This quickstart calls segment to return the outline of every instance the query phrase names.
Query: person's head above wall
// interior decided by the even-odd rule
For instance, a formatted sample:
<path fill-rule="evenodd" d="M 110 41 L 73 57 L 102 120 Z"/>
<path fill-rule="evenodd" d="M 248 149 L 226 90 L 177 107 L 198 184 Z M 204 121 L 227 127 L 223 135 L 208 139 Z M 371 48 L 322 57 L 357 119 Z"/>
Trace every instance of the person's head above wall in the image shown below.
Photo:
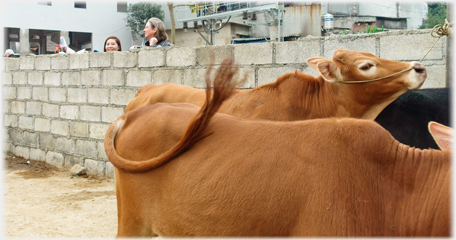
<path fill-rule="evenodd" d="M 118 38 L 114 36 L 109 36 L 105 41 L 104 48 L 104 52 L 121 51 L 122 51 L 121 46 L 121 42 L 120 42 L 119 38 Z"/>
<path fill-rule="evenodd" d="M 158 41 L 164 41 L 168 40 L 168 36 L 166 33 L 166 29 L 165 24 L 159 19 L 154 17 L 149 19 L 148 20 L 146 24 L 146 28 L 149 27 L 152 29 L 153 34 L 152 36 L 148 36 L 146 32 L 145 36 L 148 40 L 149 39 L 153 37 L 157 38 Z"/>

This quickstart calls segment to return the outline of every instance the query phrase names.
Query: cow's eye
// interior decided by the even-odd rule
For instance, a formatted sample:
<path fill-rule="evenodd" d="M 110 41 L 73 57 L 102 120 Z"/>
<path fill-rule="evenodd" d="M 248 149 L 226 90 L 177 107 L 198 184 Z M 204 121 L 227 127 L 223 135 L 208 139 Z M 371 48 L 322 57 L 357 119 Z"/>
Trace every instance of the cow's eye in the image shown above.
<path fill-rule="evenodd" d="M 366 64 L 360 67 L 362 68 L 359 69 L 366 71 L 364 70 L 368 70 L 374 65 L 370 64 Z"/>

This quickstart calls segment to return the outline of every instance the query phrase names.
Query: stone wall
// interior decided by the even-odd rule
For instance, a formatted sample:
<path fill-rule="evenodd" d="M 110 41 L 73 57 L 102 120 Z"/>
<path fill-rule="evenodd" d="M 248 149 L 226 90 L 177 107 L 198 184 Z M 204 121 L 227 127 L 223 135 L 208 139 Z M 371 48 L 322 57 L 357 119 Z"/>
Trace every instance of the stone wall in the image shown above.
<path fill-rule="evenodd" d="M 110 123 L 123 114 L 124 109 L 140 87 L 145 84 L 175 83 L 200 88 L 204 88 L 204 75 L 209 64 L 219 65 L 224 58 L 232 57 L 239 66 L 242 74 L 246 73 L 249 79 L 242 88 L 249 89 L 267 83 L 275 81 L 278 76 L 297 70 L 317 76 L 306 63 L 307 58 L 319 56 L 331 58 L 334 51 L 340 47 L 353 50 L 369 52 L 379 57 L 401 61 L 419 61 L 429 49 L 436 39 L 430 36 L 430 30 L 410 30 L 373 34 L 321 37 L 308 37 L 292 42 L 213 46 L 196 47 L 146 48 L 131 50 L 127 52 L 76 54 L 72 55 L 44 55 L 4 59 L 5 69 L 3 73 L 3 124 L 5 128 L 5 141 L 4 152 L 30 159 L 44 161 L 60 167 L 71 168 L 75 163 L 85 166 L 92 174 L 113 177 L 113 168 L 105 154 L 103 144 L 104 135 Z M 428 71 L 428 78 L 422 88 L 446 87 L 446 67 L 447 41 L 445 36 L 436 44 L 423 61 Z"/>

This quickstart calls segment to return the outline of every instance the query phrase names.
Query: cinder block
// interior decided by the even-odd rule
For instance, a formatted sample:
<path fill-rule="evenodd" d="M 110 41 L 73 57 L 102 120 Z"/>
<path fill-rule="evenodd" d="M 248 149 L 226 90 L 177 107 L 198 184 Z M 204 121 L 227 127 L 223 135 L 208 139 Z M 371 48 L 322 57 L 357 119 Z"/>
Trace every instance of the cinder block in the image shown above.
<path fill-rule="evenodd" d="M 11 113 L 16 114 L 24 114 L 25 112 L 25 102 L 13 101 L 11 101 Z"/>
<path fill-rule="evenodd" d="M 97 106 L 80 106 L 80 119 L 86 121 L 100 121 L 101 119 L 101 107 Z"/>
<path fill-rule="evenodd" d="M 20 69 L 23 70 L 32 70 L 34 69 L 35 57 L 31 56 L 27 56 L 29 57 L 21 57 L 20 60 Z"/>
<path fill-rule="evenodd" d="M 57 55 L 52 57 L 51 58 L 51 65 L 52 69 L 58 70 L 62 70 L 69 69 L 69 57 L 66 55 Z"/>
<path fill-rule="evenodd" d="M 111 104 L 122 105 L 126 106 L 135 96 L 137 91 L 125 89 L 113 89 L 112 88 L 110 97 L 111 101 Z"/>
<path fill-rule="evenodd" d="M 61 77 L 62 73 L 58 72 L 45 72 L 44 75 L 44 84 L 47 85 L 56 86 L 60 86 L 61 84 Z"/>
<path fill-rule="evenodd" d="M 41 102 L 27 101 L 26 104 L 26 113 L 30 115 L 41 115 L 41 110 L 42 104 Z"/>
<path fill-rule="evenodd" d="M 67 154 L 71 154 L 74 153 L 75 149 L 75 142 L 76 140 L 69 138 L 60 137 L 56 139 L 56 150 Z"/>
<path fill-rule="evenodd" d="M 33 148 L 37 148 L 39 144 L 38 140 L 39 138 L 39 134 L 35 132 L 32 132 L 24 131 L 23 136 L 23 142 L 22 140 L 23 145 L 29 147 Z"/>
<path fill-rule="evenodd" d="M 84 159 L 81 157 L 74 156 L 70 155 L 66 155 L 65 158 L 64 163 L 64 167 L 66 168 L 70 168 L 77 164 L 81 165 L 79 166 L 84 166 Z"/>
<path fill-rule="evenodd" d="M 68 97 L 67 101 L 71 103 L 87 103 L 87 89 L 75 88 L 68 88 Z"/>
<path fill-rule="evenodd" d="M 272 64 L 272 55 L 273 43 L 257 43 L 255 44 L 243 44 L 237 45 L 234 49 L 234 58 L 236 63 L 241 65 L 260 64 Z"/>
<path fill-rule="evenodd" d="M 33 71 L 28 74 L 28 84 L 33 85 L 43 85 L 43 73 L 38 71 Z"/>
<path fill-rule="evenodd" d="M 150 71 L 142 71 L 136 70 L 132 70 L 127 73 L 127 79 L 126 86 L 138 86 L 138 87 L 142 86 L 146 84 L 152 83 L 152 75 Z"/>
<path fill-rule="evenodd" d="M 103 72 L 102 81 L 103 85 L 113 86 L 114 85 L 124 86 L 125 84 L 125 80 L 124 71 L 122 70 L 104 70 Z"/>
<path fill-rule="evenodd" d="M 68 121 L 64 121 L 58 120 L 53 119 L 51 122 L 51 133 L 68 137 L 70 135 L 69 132 L 69 123 Z"/>
<path fill-rule="evenodd" d="M 89 124 L 89 137 L 93 139 L 99 139 L 103 140 L 105 137 L 105 135 L 109 126 L 109 124 L 102 124 L 96 123 L 93 123 Z"/>
<path fill-rule="evenodd" d="M 89 132 L 88 128 L 89 124 L 80 122 L 70 122 L 70 136 L 75 137 L 83 137 L 87 138 L 89 136 Z"/>
<path fill-rule="evenodd" d="M 206 87 L 205 80 L 205 74 L 207 69 L 205 68 L 197 68 L 195 69 L 185 69 L 183 75 L 183 85 L 198 88 L 204 88 Z"/>
<path fill-rule="evenodd" d="M 16 146 L 15 149 L 14 155 L 20 157 L 24 158 L 25 159 L 29 159 L 30 157 L 30 148 L 28 147 L 20 146 Z"/>
<path fill-rule="evenodd" d="M 165 66 L 165 50 L 160 48 L 149 48 L 151 49 L 145 48 L 143 48 L 139 50 L 138 55 L 138 67 L 142 68 L 143 67 L 156 67 Z"/>
<path fill-rule="evenodd" d="M 30 117 L 23 116 L 19 116 L 19 128 L 23 129 L 34 130 L 34 118 Z"/>
<path fill-rule="evenodd" d="M 234 45 L 215 45 L 213 46 L 201 46 L 196 48 L 196 60 L 199 65 L 220 65 L 223 61 L 224 59 L 229 58 L 233 58 Z"/>
<path fill-rule="evenodd" d="M 54 118 L 58 118 L 59 116 L 59 108 L 60 106 L 55 104 L 43 103 L 42 108 L 42 115 L 48 117 Z M 51 129 L 52 131 L 52 128 Z"/>
<path fill-rule="evenodd" d="M 48 101 L 49 98 L 48 89 L 47 87 L 33 87 L 32 90 L 32 98 L 33 100 L 44 101 Z"/>
<path fill-rule="evenodd" d="M 64 155 L 60 153 L 49 151 L 48 151 L 46 155 L 46 160 L 45 162 L 52 165 L 62 168 L 63 167 L 64 159 Z"/>
<path fill-rule="evenodd" d="M 46 152 L 40 149 L 34 148 L 30 148 L 30 159 L 34 160 L 41 161 L 45 162 L 46 158 Z"/>
<path fill-rule="evenodd" d="M 66 102 L 66 100 L 67 90 L 64 88 L 49 88 L 49 100 L 52 102 Z"/>
<path fill-rule="evenodd" d="M 434 88 L 451 87 L 446 85 L 446 78 L 447 70 L 445 65 L 433 65 L 429 66 L 426 66 L 427 76 L 427 77 L 424 83 L 421 88 Z"/>
<path fill-rule="evenodd" d="M 107 156 L 104 148 L 104 142 L 98 142 L 98 152 L 99 152 L 98 156 L 98 160 L 102 160 L 108 162 Z"/>
<path fill-rule="evenodd" d="M 62 75 L 62 80 L 61 78 L 62 85 L 77 86 L 81 85 L 81 76 L 80 72 L 63 72 Z"/>
<path fill-rule="evenodd" d="M 22 142 L 23 136 L 22 130 L 16 129 L 8 129 L 9 142 L 16 143 L 14 144 L 20 143 Z"/>
<path fill-rule="evenodd" d="M 51 128 L 50 119 L 39 118 L 35 118 L 35 129 L 33 130 L 40 132 L 50 132 L 50 126 Z"/>
<path fill-rule="evenodd" d="M 426 31 L 421 34 L 406 34 L 388 35 L 380 38 L 380 57 L 383 58 L 400 61 L 418 61 L 422 59 L 429 49 L 434 43 L 437 39 L 431 36 L 430 33 Z M 426 60 L 440 60 L 444 58 L 444 52 L 446 48 L 446 37 L 444 37 L 439 40 L 425 57 Z"/>
<path fill-rule="evenodd" d="M 99 53 L 89 53 L 89 58 L 90 64 L 88 65 L 92 68 L 109 67 L 111 67 L 111 58 L 112 54 L 107 52 L 101 52 Z"/>
<path fill-rule="evenodd" d="M 99 71 L 82 71 L 81 74 L 81 83 L 82 85 L 91 86 L 100 85 L 101 83 L 101 72 Z"/>
<path fill-rule="evenodd" d="M 14 99 L 16 99 L 18 94 L 18 89 L 15 87 L 6 87 L 4 85 L 2 90 L 3 92 L 3 99 L 9 100 Z"/>
<path fill-rule="evenodd" d="M 113 167 L 112 163 L 108 162 L 106 162 L 106 175 L 104 175 L 108 178 L 113 179 L 114 177 L 114 165 Z"/>
<path fill-rule="evenodd" d="M 274 43 L 275 47 L 275 52 L 276 58 L 275 63 L 280 64 L 296 63 L 300 64 L 302 63 L 306 63 L 308 58 L 322 56 L 320 49 L 320 43 L 319 39 L 313 39 L 313 38 L 306 41 L 298 41 L 286 42 Z"/>
<path fill-rule="evenodd" d="M 54 151 L 55 149 L 56 144 L 56 140 L 52 134 L 43 132 L 44 133 L 40 133 L 39 142 L 40 146 L 40 150 L 41 149 L 45 151 Z"/>
<path fill-rule="evenodd" d="M 70 69 L 84 69 L 89 67 L 89 59 L 88 54 L 71 54 L 69 58 L 70 64 Z"/>
<path fill-rule="evenodd" d="M 2 119 L 4 119 L 3 124 L 5 127 L 18 127 L 18 116 L 16 115 L 10 115 L 4 114 L 4 118 Z"/>
<path fill-rule="evenodd" d="M 112 123 L 114 121 L 119 117 L 124 114 L 124 108 L 106 107 L 102 107 L 102 122 Z"/>
<path fill-rule="evenodd" d="M 108 104 L 109 102 L 109 89 L 101 89 L 91 88 L 89 89 L 88 90 L 88 101 L 89 103 L 104 104 Z"/>
<path fill-rule="evenodd" d="M 96 159 L 98 154 L 97 145 L 95 141 L 77 140 L 76 139 L 75 155 L 79 155 L 85 158 L 89 158 Z"/>
<path fill-rule="evenodd" d="M 276 68 L 273 67 L 269 68 L 260 68 L 258 71 L 258 86 L 259 86 L 276 81 L 278 77 L 280 77 L 288 73 L 293 72 L 294 72 L 301 69 L 297 69 L 294 67 L 282 67 Z"/>
<path fill-rule="evenodd" d="M 358 34 L 351 36 L 332 36 L 324 39 L 324 57 L 328 59 L 332 59 L 336 50 L 342 47 L 343 49 L 350 50 L 366 52 L 370 53 L 377 56 L 379 55 L 376 51 L 376 39 L 370 34 Z M 319 55 L 314 57 L 320 57 Z"/>
<path fill-rule="evenodd" d="M 19 70 L 20 66 L 20 58 L 6 58 L 5 65 L 7 71 L 10 71 Z"/>
<path fill-rule="evenodd" d="M 194 66 L 196 63 L 196 48 L 184 47 L 175 47 L 170 49 L 169 49 L 166 54 L 166 65 L 169 66 Z"/>
<path fill-rule="evenodd" d="M 112 52 L 114 60 L 113 61 L 113 65 L 114 67 L 129 68 L 135 67 L 137 64 L 138 59 L 137 58 L 137 53 L 135 52 Z"/>
<path fill-rule="evenodd" d="M 14 72 L 13 74 L 12 72 L 13 78 L 13 84 L 21 85 L 22 84 L 28 84 L 28 82 L 27 73 L 25 72 Z"/>
<path fill-rule="evenodd" d="M 91 174 L 100 175 L 104 176 L 105 174 L 105 162 L 91 159 L 85 159 L 85 168 L 86 168 L 88 173 Z"/>
<path fill-rule="evenodd" d="M 8 72 L 3 72 L 2 77 L 2 81 L 4 85 L 8 85 L 13 83 L 13 77 L 12 73 Z"/>
<path fill-rule="evenodd" d="M 153 83 L 156 84 L 171 83 L 178 84 L 182 84 L 182 80 L 183 72 L 182 70 L 156 70 L 153 75 Z"/>
<path fill-rule="evenodd" d="M 79 119 L 79 111 L 78 106 L 67 105 L 65 106 L 61 106 L 60 109 L 60 116 L 61 118 L 74 120 Z"/>
<path fill-rule="evenodd" d="M 51 68 L 51 58 L 49 56 L 45 55 L 40 55 L 42 56 L 36 56 L 35 59 L 35 69 L 38 70 L 50 70 Z"/>

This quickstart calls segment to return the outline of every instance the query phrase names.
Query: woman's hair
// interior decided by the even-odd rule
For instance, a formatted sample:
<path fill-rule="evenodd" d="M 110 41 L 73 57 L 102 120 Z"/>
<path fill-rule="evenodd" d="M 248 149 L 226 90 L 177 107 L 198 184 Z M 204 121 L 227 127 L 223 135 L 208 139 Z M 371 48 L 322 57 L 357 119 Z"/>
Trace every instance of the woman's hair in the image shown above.
<path fill-rule="evenodd" d="M 106 52 L 106 44 L 109 39 L 114 39 L 119 47 L 118 51 L 122 51 L 121 48 L 121 44 L 120 40 L 116 37 L 115 36 L 111 36 L 109 37 L 105 40 L 104 47 L 104 52 Z"/>
<path fill-rule="evenodd" d="M 151 25 L 152 29 L 155 28 L 157 28 L 157 32 L 156 32 L 154 37 L 160 42 L 160 41 L 164 41 L 168 40 L 168 36 L 166 33 L 166 28 L 164 24 L 160 19 L 153 17 L 154 18 L 150 18 L 148 21 Z"/>

